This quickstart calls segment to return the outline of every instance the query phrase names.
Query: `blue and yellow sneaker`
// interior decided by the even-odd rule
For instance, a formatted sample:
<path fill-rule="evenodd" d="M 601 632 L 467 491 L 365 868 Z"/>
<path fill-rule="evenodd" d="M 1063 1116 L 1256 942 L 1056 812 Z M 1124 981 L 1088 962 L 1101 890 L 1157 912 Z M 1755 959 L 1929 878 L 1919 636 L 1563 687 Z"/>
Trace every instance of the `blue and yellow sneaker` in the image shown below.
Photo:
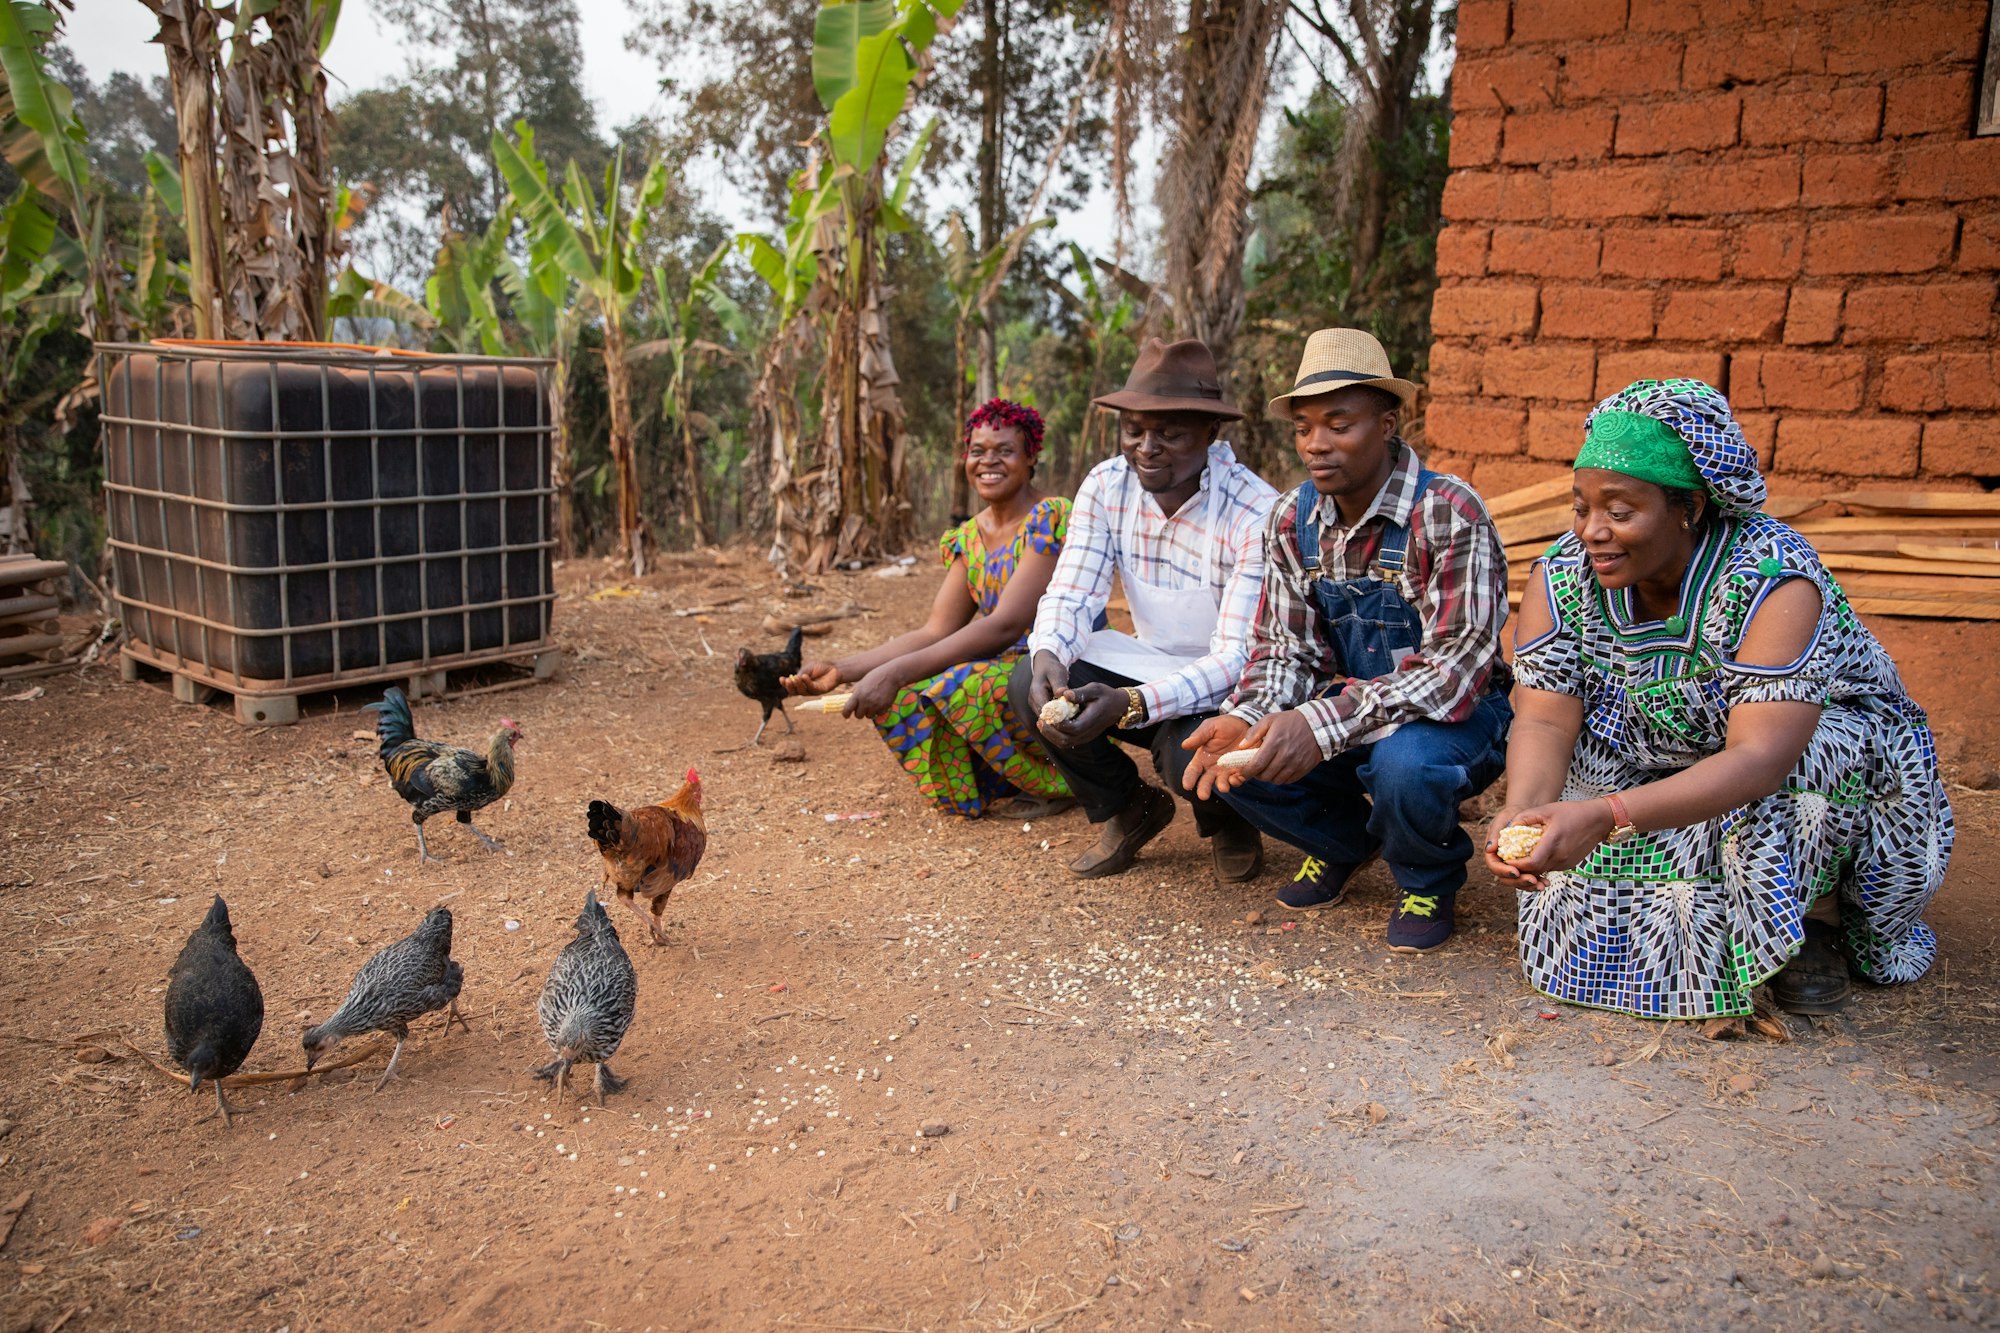
<path fill-rule="evenodd" d="M 1357 867 L 1350 865 L 1338 865 L 1307 855 L 1292 881 L 1277 892 L 1277 901 L 1288 910 L 1313 911 L 1335 906 L 1345 898 L 1347 886 Z"/>
<path fill-rule="evenodd" d="M 1455 892 L 1441 892 L 1427 895 L 1399 890 L 1400 900 L 1389 921 L 1387 932 L 1388 947 L 1392 952 L 1407 953 L 1427 952 L 1446 943 L 1453 935 Z"/>

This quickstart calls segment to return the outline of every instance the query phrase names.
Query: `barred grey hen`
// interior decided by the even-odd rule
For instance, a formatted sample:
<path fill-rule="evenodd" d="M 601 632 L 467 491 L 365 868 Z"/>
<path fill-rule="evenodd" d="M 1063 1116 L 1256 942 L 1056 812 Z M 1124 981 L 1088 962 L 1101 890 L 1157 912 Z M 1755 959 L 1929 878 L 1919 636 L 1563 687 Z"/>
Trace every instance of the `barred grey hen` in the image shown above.
<path fill-rule="evenodd" d="M 453 918 L 448 908 L 434 907 L 412 934 L 383 948 L 360 967 L 341 1006 L 323 1023 L 303 1032 L 307 1071 L 346 1037 L 374 1031 L 388 1032 L 396 1041 L 389 1064 L 375 1086 L 378 1092 L 395 1073 L 413 1019 L 440 1009 L 446 1009 L 445 1031 L 455 1021 L 470 1030 L 455 1004 L 463 983 L 463 966 L 451 958 Z"/>
<path fill-rule="evenodd" d="M 165 1001 L 165 1029 L 169 1056 L 190 1075 L 190 1092 L 197 1091 L 205 1078 L 213 1083 L 219 1113 L 228 1127 L 232 1110 L 223 1093 L 222 1079 L 242 1067 L 260 1033 L 265 1010 L 257 979 L 238 954 L 226 903 L 218 894 L 172 966 Z"/>
<path fill-rule="evenodd" d="M 557 1059 L 532 1071 L 537 1078 L 553 1082 L 560 1105 L 572 1065 L 579 1061 L 595 1062 L 595 1089 L 600 1099 L 622 1090 L 628 1082 L 614 1075 L 607 1062 L 617 1052 L 633 1018 L 637 988 L 635 971 L 614 927 L 592 889 L 575 924 L 577 935 L 561 951 L 546 981 L 537 1009 L 542 1031 Z"/>

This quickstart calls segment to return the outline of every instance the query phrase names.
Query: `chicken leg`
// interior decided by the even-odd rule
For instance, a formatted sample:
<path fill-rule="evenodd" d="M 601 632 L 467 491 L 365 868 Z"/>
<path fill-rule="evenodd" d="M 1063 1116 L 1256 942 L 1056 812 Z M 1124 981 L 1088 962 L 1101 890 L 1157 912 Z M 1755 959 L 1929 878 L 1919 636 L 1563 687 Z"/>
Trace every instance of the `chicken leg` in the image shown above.
<path fill-rule="evenodd" d="M 621 1078 L 614 1075 L 606 1063 L 600 1062 L 595 1067 L 595 1089 L 600 1101 L 615 1093 L 623 1091 L 629 1085 L 629 1079 Z"/>
<path fill-rule="evenodd" d="M 653 944 L 666 945 L 669 941 L 664 924 L 664 914 L 670 898 L 670 892 L 656 895 L 651 902 L 651 918 L 649 922 Z"/>
<path fill-rule="evenodd" d="M 420 865 L 437 862 L 439 858 L 432 857 L 428 852 L 427 845 L 421 821 L 415 824 L 420 853 Z"/>
<path fill-rule="evenodd" d="M 458 822 L 464 824 L 473 835 L 489 852 L 502 850 L 503 844 L 487 835 L 472 823 L 470 812 L 462 810 L 457 813 Z"/>
<path fill-rule="evenodd" d="M 558 1106 L 562 1104 L 564 1091 L 571 1062 L 568 1057 L 560 1057 L 546 1065 L 534 1068 L 530 1071 L 536 1078 L 553 1084 Z"/>
<path fill-rule="evenodd" d="M 469 1023 L 459 1010 L 454 996 L 448 1005 L 442 1033 L 448 1034 L 453 1023 L 456 1022 L 469 1033 L 470 1029 Z"/>
<path fill-rule="evenodd" d="M 230 1106 L 224 1095 L 220 1078 L 211 1080 L 215 1091 L 219 1115 L 223 1120 L 226 1128 L 232 1127 L 231 1114 L 238 1109 Z"/>
<path fill-rule="evenodd" d="M 391 1058 L 384 1072 L 374 1085 L 374 1091 L 379 1092 L 395 1074 L 408 1036 L 408 1030 L 406 1024 L 400 1031 L 394 1034 L 396 1039 Z"/>

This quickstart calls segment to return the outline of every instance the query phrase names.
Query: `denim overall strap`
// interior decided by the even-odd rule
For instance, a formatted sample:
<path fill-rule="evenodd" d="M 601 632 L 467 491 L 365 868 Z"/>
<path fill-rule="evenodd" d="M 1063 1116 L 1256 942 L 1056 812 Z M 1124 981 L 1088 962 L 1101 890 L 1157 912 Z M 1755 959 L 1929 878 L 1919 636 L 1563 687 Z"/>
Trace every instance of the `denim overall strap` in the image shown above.
<path fill-rule="evenodd" d="M 1308 587 L 1319 612 L 1341 676 L 1373 680 L 1394 671 L 1405 655 L 1416 650 L 1422 639 L 1422 618 L 1403 596 L 1394 582 L 1378 574 L 1400 574 L 1405 567 L 1409 533 L 1406 525 L 1385 522 L 1385 532 L 1368 575 L 1338 581 L 1321 576 L 1319 533 L 1311 517 L 1320 497 L 1309 482 L 1301 487 L 1296 502 L 1296 529 Z M 1439 474 L 1421 468 L 1414 500 L 1420 500 Z"/>

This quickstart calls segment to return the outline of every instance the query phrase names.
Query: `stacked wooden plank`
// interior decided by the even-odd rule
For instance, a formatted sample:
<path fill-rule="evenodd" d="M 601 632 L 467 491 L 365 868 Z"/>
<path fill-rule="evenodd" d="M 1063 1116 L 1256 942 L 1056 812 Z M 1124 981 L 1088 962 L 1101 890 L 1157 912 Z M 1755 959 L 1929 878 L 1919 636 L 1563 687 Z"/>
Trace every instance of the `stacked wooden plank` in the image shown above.
<path fill-rule="evenodd" d="M 0 555 L 0 678 L 43 673 L 61 662 L 63 640 L 56 617 L 59 601 L 57 581 L 69 573 L 64 562 L 40 560 L 31 555 Z"/>
<path fill-rule="evenodd" d="M 1937 618 L 2000 620 L 2000 494 L 1979 492 L 1855 490 L 1822 495 L 1773 495 L 1765 511 L 1788 522 L 1813 544 L 1859 613 Z M 1532 564 L 1555 538 L 1571 528 L 1570 479 L 1564 476 L 1495 497 L 1487 503 L 1507 552 L 1511 597 L 1517 605 Z"/>

